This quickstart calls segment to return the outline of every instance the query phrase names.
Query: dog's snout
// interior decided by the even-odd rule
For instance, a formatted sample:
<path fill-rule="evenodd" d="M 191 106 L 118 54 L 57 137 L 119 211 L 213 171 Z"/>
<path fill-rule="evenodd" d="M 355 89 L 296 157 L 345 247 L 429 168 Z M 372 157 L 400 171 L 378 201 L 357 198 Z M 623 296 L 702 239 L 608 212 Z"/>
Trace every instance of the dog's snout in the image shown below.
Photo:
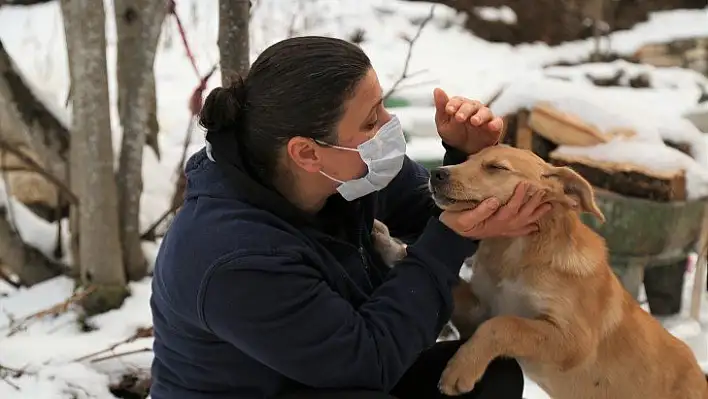
<path fill-rule="evenodd" d="M 431 182 L 434 184 L 438 184 L 445 183 L 449 180 L 450 174 L 450 172 L 445 168 L 440 167 L 433 169 L 431 172 Z"/>

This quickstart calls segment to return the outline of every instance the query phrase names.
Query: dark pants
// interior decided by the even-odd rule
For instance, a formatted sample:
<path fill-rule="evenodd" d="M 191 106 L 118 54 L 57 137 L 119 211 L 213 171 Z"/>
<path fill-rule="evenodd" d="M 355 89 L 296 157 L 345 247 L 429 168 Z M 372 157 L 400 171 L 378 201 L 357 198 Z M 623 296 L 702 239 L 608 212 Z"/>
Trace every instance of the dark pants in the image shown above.
<path fill-rule="evenodd" d="M 437 387 L 441 375 L 447 363 L 462 343 L 461 341 L 446 341 L 437 343 L 422 353 L 413 365 L 403 376 L 390 393 L 356 390 L 318 390 L 306 391 L 285 395 L 281 399 L 427 399 L 450 398 L 440 393 Z M 498 359 L 490 364 L 482 379 L 476 385 L 473 391 L 467 394 L 455 397 L 462 399 L 522 399 L 524 385 L 523 374 L 517 362 L 512 359 Z"/>

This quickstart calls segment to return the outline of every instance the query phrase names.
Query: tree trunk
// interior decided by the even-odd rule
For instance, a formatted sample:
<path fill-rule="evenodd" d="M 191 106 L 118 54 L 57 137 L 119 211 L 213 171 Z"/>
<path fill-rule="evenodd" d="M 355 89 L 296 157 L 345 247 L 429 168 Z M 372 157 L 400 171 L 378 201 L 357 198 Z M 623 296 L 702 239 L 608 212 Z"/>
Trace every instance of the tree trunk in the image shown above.
<path fill-rule="evenodd" d="M 220 53 L 220 62 L 223 85 L 228 84 L 229 79 L 229 75 L 235 72 L 245 78 L 250 66 L 249 39 L 250 0 L 219 0 L 219 24 L 218 45 Z"/>
<path fill-rule="evenodd" d="M 103 3 L 98 4 L 93 0 L 61 0 L 72 88 L 72 99 L 71 182 L 78 192 L 80 207 L 78 214 L 79 242 L 79 260 L 83 275 L 94 285 L 109 287 L 111 291 L 118 287 L 125 287 L 126 279 L 123 264 L 119 232 L 117 198 L 117 191 L 113 167 L 114 161 L 112 145 L 106 58 L 105 13 Z M 107 304 L 107 308 L 120 306 L 123 298 Z"/>
<path fill-rule="evenodd" d="M 66 267 L 48 258 L 36 249 L 24 243 L 22 239 L 19 235 L 13 228 L 6 218 L 7 209 L 3 207 L 0 211 L 0 258 L 3 264 L 9 268 L 14 274 L 18 276 L 21 285 L 28 287 L 39 283 L 67 272 Z"/>
<path fill-rule="evenodd" d="M 58 117 L 49 110 L 19 71 L 0 40 L 0 135 L 5 142 L 18 146 L 28 145 L 38 157 L 40 162 L 49 174 L 59 182 L 64 184 L 68 182 L 67 164 L 70 138 L 68 128 Z"/>
<path fill-rule="evenodd" d="M 143 185 L 142 176 L 143 149 L 151 127 L 151 110 L 155 105 L 155 86 L 153 66 L 162 24 L 166 14 L 166 5 L 160 1 L 132 0 L 115 0 L 115 15 L 118 41 L 117 58 L 118 102 L 123 133 L 120 156 L 119 168 L 116 178 L 118 190 L 121 239 L 125 269 L 129 280 L 139 280 L 147 275 L 147 262 L 141 246 L 139 218 L 140 200 Z"/>

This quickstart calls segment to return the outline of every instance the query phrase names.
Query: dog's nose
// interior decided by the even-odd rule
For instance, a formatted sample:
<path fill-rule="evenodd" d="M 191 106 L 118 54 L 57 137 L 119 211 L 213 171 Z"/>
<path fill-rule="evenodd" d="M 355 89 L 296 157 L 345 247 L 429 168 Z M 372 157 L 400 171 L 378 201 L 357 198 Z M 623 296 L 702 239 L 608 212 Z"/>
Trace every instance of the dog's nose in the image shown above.
<path fill-rule="evenodd" d="M 431 182 L 435 184 L 438 184 L 447 182 L 449 178 L 450 174 L 450 173 L 447 169 L 442 167 L 439 167 L 432 170 L 431 171 Z"/>

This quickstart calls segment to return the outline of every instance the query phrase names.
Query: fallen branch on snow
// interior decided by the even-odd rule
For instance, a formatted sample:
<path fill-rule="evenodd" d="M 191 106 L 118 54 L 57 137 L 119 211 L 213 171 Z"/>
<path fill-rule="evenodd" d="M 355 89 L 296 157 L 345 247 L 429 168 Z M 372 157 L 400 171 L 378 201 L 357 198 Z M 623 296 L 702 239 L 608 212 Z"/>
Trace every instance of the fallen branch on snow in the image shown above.
<path fill-rule="evenodd" d="M 27 371 L 10 367 L 0 364 L 0 380 L 1 380 L 13 388 L 18 391 L 21 389 L 18 385 L 11 381 L 10 382 L 10 378 L 18 378 L 28 373 Z"/>
<path fill-rule="evenodd" d="M 132 350 L 124 352 L 118 353 L 116 353 L 109 355 L 92 359 L 89 361 L 92 363 L 113 359 L 130 355 L 140 353 L 152 352 L 152 348 L 142 348 L 140 349 Z"/>
<path fill-rule="evenodd" d="M 154 333 L 152 326 L 144 328 L 138 328 L 135 333 L 131 336 L 123 340 L 113 344 L 109 347 L 105 349 L 85 355 L 72 361 L 74 362 L 80 362 L 99 355 L 110 352 L 114 351 L 119 346 L 133 342 L 138 339 L 152 337 Z M 98 358 L 99 360 L 94 359 L 92 362 L 95 361 L 106 360 L 105 356 L 104 358 Z M 109 356 L 117 357 L 113 355 Z"/>
<path fill-rule="evenodd" d="M 83 290 L 74 294 L 69 298 L 64 301 L 49 308 L 37 312 L 21 319 L 18 322 L 9 324 L 10 330 L 7 336 L 9 337 L 24 329 L 32 322 L 47 316 L 53 316 L 55 317 L 68 311 L 72 305 L 80 301 L 94 291 L 97 287 L 91 286 Z"/>

